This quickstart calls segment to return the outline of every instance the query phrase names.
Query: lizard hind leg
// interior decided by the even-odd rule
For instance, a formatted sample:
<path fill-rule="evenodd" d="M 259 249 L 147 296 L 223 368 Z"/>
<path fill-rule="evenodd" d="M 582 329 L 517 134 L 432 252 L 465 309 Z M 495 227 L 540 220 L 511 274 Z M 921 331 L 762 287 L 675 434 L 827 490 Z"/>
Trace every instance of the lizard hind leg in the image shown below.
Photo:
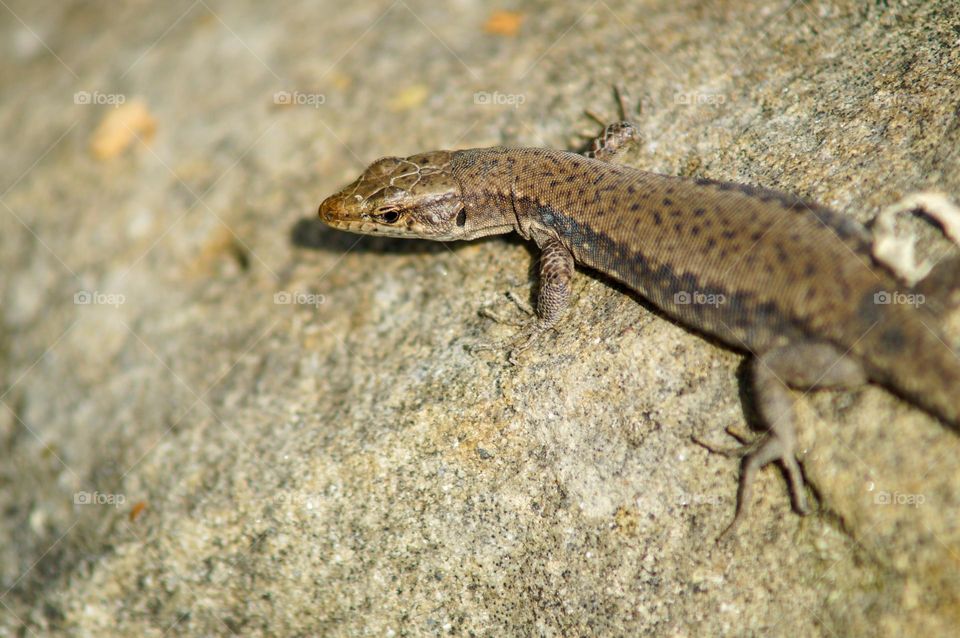
<path fill-rule="evenodd" d="M 859 363 L 832 345 L 824 342 L 811 341 L 787 344 L 765 352 L 753 361 L 752 384 L 760 418 L 767 429 L 765 437 L 757 446 L 746 454 L 743 461 L 735 518 L 721 535 L 720 539 L 728 537 L 746 516 L 751 503 L 753 483 L 759 470 L 772 461 L 780 461 L 787 476 L 796 509 L 802 513 L 808 511 L 802 473 L 796 457 L 796 435 L 793 416 L 793 399 L 790 389 L 811 390 L 825 388 L 854 388 L 866 383 L 867 377 Z"/>

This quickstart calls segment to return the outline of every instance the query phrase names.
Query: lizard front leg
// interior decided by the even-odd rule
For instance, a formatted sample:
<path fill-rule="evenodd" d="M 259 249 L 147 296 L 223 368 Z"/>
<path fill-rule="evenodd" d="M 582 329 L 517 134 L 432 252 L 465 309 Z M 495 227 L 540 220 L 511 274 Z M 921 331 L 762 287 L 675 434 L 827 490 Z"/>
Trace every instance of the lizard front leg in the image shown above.
<path fill-rule="evenodd" d="M 513 348 L 508 360 L 514 364 L 518 363 L 517 356 L 529 348 L 538 337 L 557 324 L 568 306 L 571 292 L 571 281 L 575 271 L 573 255 L 556 236 L 533 227 L 529 234 L 541 250 L 536 311 L 536 318 Z M 604 126 L 603 132 L 592 141 L 591 150 L 582 153 L 588 157 L 613 164 L 623 156 L 624 152 L 640 139 L 639 133 L 631 122 L 624 120 Z M 618 89 L 616 93 L 620 103 L 621 117 L 625 117 L 626 113 L 622 95 Z M 512 297 L 513 301 L 525 311 L 530 312 L 518 299 Z"/>
<path fill-rule="evenodd" d="M 516 357 L 529 347 L 542 334 L 555 326 L 562 317 L 569 304 L 571 293 L 571 283 L 575 271 L 573 255 L 556 237 L 545 232 L 535 230 L 530 234 L 540 249 L 538 288 L 536 306 L 536 318 L 527 329 L 525 334 L 516 344 L 509 357 L 510 362 L 516 364 Z"/>
<path fill-rule="evenodd" d="M 586 115 L 598 123 L 603 129 L 600 135 L 592 139 L 587 149 L 582 152 L 583 156 L 609 163 L 614 163 L 621 160 L 627 149 L 639 143 L 641 135 L 629 118 L 629 111 L 626 98 L 620 87 L 614 86 L 614 94 L 617 101 L 620 121 L 610 123 L 589 110 L 585 111 Z M 583 135 L 590 140 L 590 135 Z"/>
<path fill-rule="evenodd" d="M 640 138 L 640 133 L 630 121 L 620 121 L 606 125 L 602 133 L 593 140 L 590 150 L 583 153 L 587 157 L 610 163 L 614 163 L 624 155 L 624 151 L 637 143 Z"/>
<path fill-rule="evenodd" d="M 540 248 L 538 285 L 535 310 L 514 294 L 507 295 L 521 310 L 530 315 L 535 315 L 535 319 L 522 323 L 508 321 L 488 311 L 481 311 L 482 315 L 497 322 L 521 326 L 522 332 L 520 337 L 510 341 L 506 347 L 509 351 L 508 362 L 518 365 L 518 356 L 530 347 L 542 334 L 555 326 L 560 320 L 569 304 L 571 293 L 571 282 L 575 271 L 573 255 L 556 237 L 542 230 L 531 229 L 531 237 Z M 503 348 L 505 344 L 489 343 L 474 345 L 472 351 L 497 350 Z"/>
<path fill-rule="evenodd" d="M 570 284 L 574 271 L 574 256 L 554 235 L 534 227 L 530 232 L 530 236 L 541 250 L 539 281 L 535 321 L 528 325 L 523 336 L 515 342 L 507 360 L 517 365 L 517 356 L 529 348 L 538 337 L 558 323 L 569 303 L 571 289 Z M 627 150 L 639 142 L 641 135 L 632 122 L 627 120 L 627 103 L 622 91 L 614 86 L 614 93 L 618 102 L 620 121 L 607 124 L 598 116 L 587 110 L 587 115 L 604 127 L 600 135 L 593 138 L 588 149 L 581 152 L 584 156 L 608 163 L 620 161 Z M 534 309 L 511 292 L 508 298 L 527 314 L 534 314 Z M 488 311 L 480 311 L 484 316 L 500 323 L 512 323 Z M 497 348 L 492 343 L 473 346 L 474 350 L 491 350 Z"/>

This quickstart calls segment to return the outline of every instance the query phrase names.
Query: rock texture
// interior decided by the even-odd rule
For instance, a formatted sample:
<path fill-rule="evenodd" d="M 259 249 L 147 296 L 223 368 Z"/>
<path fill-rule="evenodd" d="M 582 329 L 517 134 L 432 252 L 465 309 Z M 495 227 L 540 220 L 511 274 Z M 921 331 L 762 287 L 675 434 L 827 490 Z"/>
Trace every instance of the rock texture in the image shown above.
<path fill-rule="evenodd" d="M 452 246 L 358 238 L 319 228 L 313 218 L 319 201 L 380 155 L 503 143 L 570 147 L 590 124 L 581 109 L 615 115 L 610 86 L 617 82 L 642 108 L 636 117 L 646 142 L 629 161 L 655 171 L 741 181 L 807 195 L 865 222 L 907 192 L 933 188 L 960 196 L 960 11 L 956 3 L 886 2 L 517 2 L 501 9 L 470 2 L 295 3 L 213 2 L 38 3 L 18 0 L 0 7 L 0 322 L 0 635 L 771 635 L 948 635 L 960 621 L 960 435 L 878 388 L 803 396 L 799 401 L 805 468 L 821 509 L 806 519 L 792 513 L 782 476 L 773 467 L 761 474 L 753 515 L 731 543 L 713 543 L 733 513 L 738 465 L 691 442 L 691 436 L 730 446 L 725 427 L 744 429 L 752 414 L 740 358 L 659 317 L 636 298 L 584 273 L 568 321 L 514 368 L 495 353 L 469 354 L 468 345 L 514 333 L 477 315 L 480 308 L 513 313 L 502 293 L 530 290 L 531 250 L 504 238 Z M 956 252 L 924 223 L 909 221 L 929 256 Z"/>

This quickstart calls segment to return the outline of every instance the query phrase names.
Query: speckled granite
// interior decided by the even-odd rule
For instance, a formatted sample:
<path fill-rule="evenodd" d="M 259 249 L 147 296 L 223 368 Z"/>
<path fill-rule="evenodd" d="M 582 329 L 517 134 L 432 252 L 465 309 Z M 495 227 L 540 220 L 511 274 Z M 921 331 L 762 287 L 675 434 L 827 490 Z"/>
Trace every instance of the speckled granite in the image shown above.
<path fill-rule="evenodd" d="M 570 319 L 514 368 L 494 353 L 469 354 L 465 346 L 513 331 L 477 316 L 483 306 L 510 313 L 502 293 L 529 291 L 531 250 L 503 238 L 450 247 L 360 238 L 318 228 L 311 218 L 319 201 L 379 155 L 503 143 L 570 147 L 591 124 L 582 109 L 614 114 L 609 88 L 616 81 L 643 107 L 637 119 L 647 141 L 629 161 L 650 170 L 747 182 L 807 195 L 864 221 L 907 192 L 934 187 L 960 197 L 960 9 L 949 2 L 722 2 L 684 7 L 668 2 L 512 3 L 504 14 L 481 2 L 215 3 L 8 2 L 0 7 L 0 323 L 0 635 L 158 636 L 191 635 L 948 635 L 960 621 L 960 436 L 879 388 L 805 396 L 799 403 L 805 469 L 822 511 L 804 519 L 792 513 L 782 476 L 772 467 L 760 476 L 753 516 L 729 545 L 712 542 L 733 513 L 738 464 L 691 443 L 693 435 L 727 446 L 726 426 L 746 427 L 742 359 L 678 327 L 597 277 L 579 276 Z M 917 222 L 922 251 L 952 250 L 933 230 Z"/>

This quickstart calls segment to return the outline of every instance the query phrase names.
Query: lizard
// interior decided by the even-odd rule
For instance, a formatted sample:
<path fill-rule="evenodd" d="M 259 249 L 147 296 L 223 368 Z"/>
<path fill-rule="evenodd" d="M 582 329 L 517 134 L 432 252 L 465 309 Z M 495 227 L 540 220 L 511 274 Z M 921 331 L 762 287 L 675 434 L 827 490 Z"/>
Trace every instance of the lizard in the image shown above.
<path fill-rule="evenodd" d="M 734 518 L 719 538 L 729 535 L 746 516 L 757 471 L 771 462 L 779 461 L 787 478 L 794 508 L 801 514 L 809 513 L 802 471 L 798 460 L 792 390 L 853 389 L 872 381 L 886 387 L 955 428 L 960 428 L 960 360 L 947 345 L 941 325 L 950 292 L 960 287 L 960 260 L 944 260 L 927 279 L 910 287 L 872 253 L 870 230 L 850 217 L 792 194 L 738 183 L 657 174 L 619 163 L 624 149 L 638 142 L 637 127 L 625 120 L 607 126 L 588 151 L 581 154 L 545 148 L 501 147 L 442 150 L 376 160 L 353 182 L 321 203 L 318 217 L 332 228 L 361 234 L 452 241 L 515 232 L 540 247 L 539 274 L 535 313 L 509 357 L 511 362 L 538 337 L 558 323 L 569 305 L 576 264 L 624 284 L 680 324 L 750 356 L 750 383 L 763 435 L 736 452 L 743 457 Z M 930 298 L 929 304 L 902 302 Z"/>

